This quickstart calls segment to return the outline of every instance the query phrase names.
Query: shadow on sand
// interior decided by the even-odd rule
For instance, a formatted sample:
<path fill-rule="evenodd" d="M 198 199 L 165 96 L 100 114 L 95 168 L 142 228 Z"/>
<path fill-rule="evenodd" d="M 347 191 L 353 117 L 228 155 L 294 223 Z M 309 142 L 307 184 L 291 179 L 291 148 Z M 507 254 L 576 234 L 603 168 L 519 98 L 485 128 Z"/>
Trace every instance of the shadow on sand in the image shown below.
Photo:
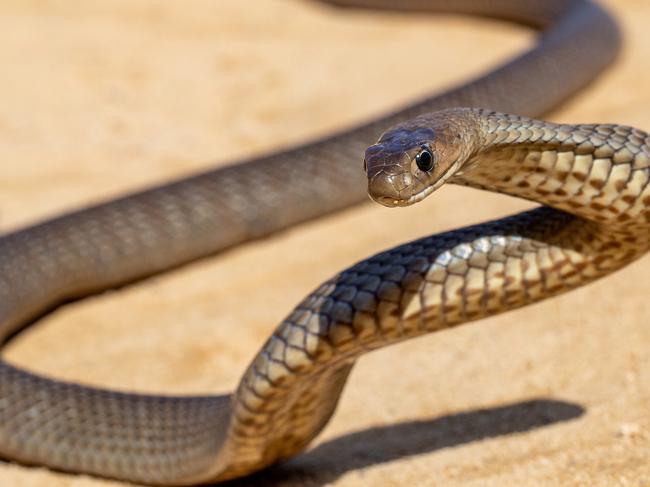
<path fill-rule="evenodd" d="M 231 487 L 266 486 L 272 487 L 289 486 L 322 486 L 335 480 L 346 472 L 399 459 L 495 437 L 527 431 L 578 418 L 584 414 L 585 409 L 579 405 L 567 402 L 541 398 L 502 406 L 454 414 L 427 420 L 408 421 L 392 425 L 373 427 L 332 439 L 297 457 L 252 476 L 220 485 Z"/>

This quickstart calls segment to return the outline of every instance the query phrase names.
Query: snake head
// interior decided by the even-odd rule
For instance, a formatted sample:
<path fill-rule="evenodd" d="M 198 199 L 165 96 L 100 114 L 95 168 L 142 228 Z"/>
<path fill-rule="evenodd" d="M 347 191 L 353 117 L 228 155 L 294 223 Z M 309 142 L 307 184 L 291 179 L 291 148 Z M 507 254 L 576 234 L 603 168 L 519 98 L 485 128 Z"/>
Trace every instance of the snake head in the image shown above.
<path fill-rule="evenodd" d="M 441 111 L 431 115 L 417 118 L 395 126 L 383 134 L 377 143 L 369 147 L 365 153 L 364 166 L 368 179 L 368 193 L 373 200 L 387 207 L 408 206 L 420 201 L 437 189 L 450 177 L 460 165 L 464 138 L 454 124 L 446 123 Z"/>

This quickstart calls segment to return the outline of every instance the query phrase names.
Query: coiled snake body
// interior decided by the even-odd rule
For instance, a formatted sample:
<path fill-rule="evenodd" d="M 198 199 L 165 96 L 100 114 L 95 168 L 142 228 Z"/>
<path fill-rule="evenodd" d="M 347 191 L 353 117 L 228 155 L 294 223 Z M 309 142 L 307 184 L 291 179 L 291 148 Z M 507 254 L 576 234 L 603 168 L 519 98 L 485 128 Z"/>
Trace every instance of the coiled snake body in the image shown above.
<path fill-rule="evenodd" d="M 643 131 L 616 125 L 558 125 L 481 109 L 454 109 L 423 115 L 435 110 L 464 104 L 533 115 L 541 113 L 576 90 L 607 65 L 619 49 L 617 27 L 599 7 L 584 0 L 519 2 L 498 0 L 488 3 L 466 0 L 454 2 L 453 10 L 508 18 L 546 29 L 536 46 L 508 64 L 468 84 L 361 127 L 312 144 L 201 175 L 70 214 L 6 235 L 0 239 L 0 317 L 4 337 L 60 302 L 146 276 L 364 199 L 360 154 L 387 126 L 395 125 L 367 150 L 365 160 L 370 196 L 388 206 L 417 202 L 446 181 L 510 194 L 538 201 L 547 206 L 511 217 L 421 239 L 371 257 L 333 277 L 304 299 L 277 328 L 248 368 L 235 394 L 222 396 L 170 397 L 118 393 L 42 378 L 4 362 L 0 364 L 0 455 L 25 462 L 153 484 L 185 484 L 229 479 L 246 474 L 300 451 L 328 422 L 355 359 L 364 352 L 409 338 L 521 306 L 579 286 L 625 265 L 647 251 L 650 236 L 649 137 Z M 447 10 L 447 2 L 395 1 L 401 8 Z M 381 0 L 371 3 L 391 8 L 391 0 Z"/>

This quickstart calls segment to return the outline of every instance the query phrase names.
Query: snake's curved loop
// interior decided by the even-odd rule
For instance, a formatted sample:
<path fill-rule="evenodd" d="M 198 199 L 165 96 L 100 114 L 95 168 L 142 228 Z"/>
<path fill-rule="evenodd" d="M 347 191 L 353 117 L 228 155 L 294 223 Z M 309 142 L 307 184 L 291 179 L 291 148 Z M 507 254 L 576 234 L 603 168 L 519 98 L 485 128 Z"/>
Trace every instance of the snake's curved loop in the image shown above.
<path fill-rule="evenodd" d="M 155 484 L 182 484 L 222 480 L 247 474 L 299 451 L 321 430 L 333 411 L 353 361 L 361 352 L 534 301 L 580 284 L 612 270 L 635 258 L 646 246 L 647 135 L 631 129 L 609 126 L 559 126 L 496 114 L 460 111 L 447 113 L 453 123 L 463 121 L 483 139 L 470 142 L 462 172 L 443 173 L 458 182 L 533 198 L 578 216 L 547 208 L 425 239 L 387 251 L 347 269 L 309 295 L 276 330 L 253 361 L 233 396 L 169 397 L 118 393 L 47 379 L 0 361 L 0 452 L 4 457 L 61 469 Z M 186 179 L 53 219 L 0 238 L 0 331 L 5 337 L 44 311 L 62 302 L 148 275 L 364 200 L 360 154 L 386 127 L 436 109 L 467 104 L 533 115 L 543 112 L 583 86 L 613 60 L 619 45 L 618 30 L 609 16 L 588 0 L 491 1 L 455 0 L 454 11 L 504 17 L 544 29 L 537 44 L 517 58 L 474 81 L 357 128 L 311 144 Z M 374 178 L 381 170 L 392 178 L 388 184 L 375 178 L 371 189 L 377 197 L 388 188 L 390 200 L 410 183 L 405 172 L 392 174 L 386 135 L 383 148 L 366 156 Z M 344 3 L 425 10 L 448 10 L 452 2 L 437 0 L 358 0 Z M 425 117 L 417 128 L 432 132 L 417 143 L 430 144 L 440 157 L 456 148 L 440 136 L 457 132 L 437 126 Z M 409 176 L 429 184 L 425 164 Z M 405 145 L 415 136 L 403 126 Z"/>

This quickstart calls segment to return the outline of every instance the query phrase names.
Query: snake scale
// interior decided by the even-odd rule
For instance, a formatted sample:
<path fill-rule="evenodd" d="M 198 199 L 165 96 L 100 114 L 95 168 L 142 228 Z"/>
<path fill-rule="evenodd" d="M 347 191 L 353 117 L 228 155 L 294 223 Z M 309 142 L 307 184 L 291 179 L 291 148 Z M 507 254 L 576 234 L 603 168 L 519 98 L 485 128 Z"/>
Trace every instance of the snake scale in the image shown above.
<path fill-rule="evenodd" d="M 66 470 L 159 485 L 191 484 L 240 477 L 299 452 L 316 436 L 331 416 L 355 359 L 368 350 L 524 305 L 579 286 L 623 266 L 646 251 L 650 239 L 649 135 L 636 129 L 614 125 L 558 125 L 526 118 L 541 114 L 584 86 L 613 60 L 621 43 L 615 22 L 597 5 L 589 0 L 484 1 L 352 0 L 331 3 L 424 11 L 448 11 L 497 17 L 529 25 L 542 31 L 535 45 L 509 62 L 471 82 L 361 126 L 300 147 L 226 167 L 90 207 L 0 237 L 0 321 L 4 338 L 61 302 L 132 281 L 364 200 L 366 183 L 361 162 L 363 150 L 370 196 L 386 206 L 413 204 L 447 181 L 536 200 L 545 206 L 521 214 L 424 238 L 383 252 L 342 271 L 306 297 L 276 329 L 253 360 L 233 395 L 179 397 L 144 395 L 103 390 L 35 375 L 5 362 L 0 362 L 0 453 L 4 458 Z M 479 105 L 490 109 L 450 108 Z"/>

